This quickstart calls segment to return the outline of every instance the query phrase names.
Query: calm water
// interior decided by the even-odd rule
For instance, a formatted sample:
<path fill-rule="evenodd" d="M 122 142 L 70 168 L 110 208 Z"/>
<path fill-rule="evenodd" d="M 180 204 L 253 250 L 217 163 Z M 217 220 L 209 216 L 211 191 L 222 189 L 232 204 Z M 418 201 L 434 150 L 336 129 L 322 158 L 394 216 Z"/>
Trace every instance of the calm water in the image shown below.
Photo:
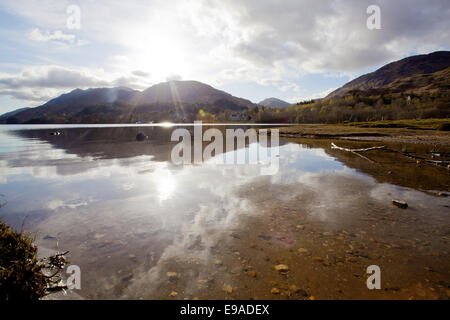
<path fill-rule="evenodd" d="M 261 176 L 258 165 L 216 165 L 211 161 L 195 165 L 174 166 L 170 160 L 172 127 L 91 127 L 62 127 L 60 136 L 49 135 L 54 130 L 47 126 L 1 126 L 0 131 L 0 203 L 0 217 L 15 227 L 33 231 L 42 254 L 57 250 L 70 250 L 69 262 L 81 266 L 83 287 L 69 298 L 203 298 L 329 298 L 448 298 L 450 261 L 448 251 L 450 238 L 449 197 L 435 196 L 438 191 L 448 192 L 450 183 L 448 171 L 435 167 L 418 168 L 416 164 L 373 153 L 378 165 L 339 151 L 331 151 L 328 140 L 280 141 L 279 172 L 272 176 Z M 372 264 L 380 265 L 383 271 L 383 290 L 371 293 L 365 286 L 365 268 Z M 273 268 L 279 262 L 290 265 L 289 276 L 280 276 Z M 403 210 L 393 207 L 390 200 L 395 198 L 407 201 L 410 208 Z M 143 131 L 150 139 L 139 142 L 134 137 Z M 177 279 L 167 279 L 166 272 L 177 272 Z M 388 174 L 385 165 L 399 166 Z M 280 294 L 270 293 L 275 286 Z M 302 289 L 299 294 L 292 284 Z"/>

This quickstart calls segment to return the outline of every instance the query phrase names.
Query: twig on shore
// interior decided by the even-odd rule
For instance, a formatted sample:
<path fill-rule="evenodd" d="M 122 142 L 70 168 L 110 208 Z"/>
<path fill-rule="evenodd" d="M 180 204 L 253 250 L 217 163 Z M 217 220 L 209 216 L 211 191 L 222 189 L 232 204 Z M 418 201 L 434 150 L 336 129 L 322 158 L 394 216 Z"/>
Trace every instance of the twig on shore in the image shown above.
<path fill-rule="evenodd" d="M 338 146 L 332 142 L 331 144 L 331 148 L 334 149 L 338 149 L 338 150 L 350 152 L 372 163 L 376 163 L 374 161 L 358 153 L 360 152 L 364 152 L 372 150 L 380 149 L 384 149 L 386 147 L 384 146 L 374 147 L 358 149 L 353 149 L 345 148 Z"/>
<path fill-rule="evenodd" d="M 367 148 L 355 149 L 351 149 L 340 147 L 335 144 L 332 141 L 331 145 L 332 149 L 336 149 L 344 151 L 353 152 L 363 152 L 378 149 L 384 149 L 385 147 L 386 146 L 373 147 Z"/>

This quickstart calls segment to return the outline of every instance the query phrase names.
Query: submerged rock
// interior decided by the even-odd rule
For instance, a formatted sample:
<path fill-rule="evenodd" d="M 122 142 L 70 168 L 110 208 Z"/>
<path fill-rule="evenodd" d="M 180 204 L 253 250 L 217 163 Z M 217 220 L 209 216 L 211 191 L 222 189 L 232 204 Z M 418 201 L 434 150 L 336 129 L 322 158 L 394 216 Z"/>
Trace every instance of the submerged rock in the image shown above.
<path fill-rule="evenodd" d="M 170 281 L 173 281 L 178 279 L 178 274 L 175 272 L 167 272 L 166 274 Z"/>
<path fill-rule="evenodd" d="M 405 209 L 409 206 L 408 205 L 405 201 L 397 200 L 393 199 L 392 202 L 394 205 L 400 208 Z"/>
<path fill-rule="evenodd" d="M 271 291 L 272 294 L 280 294 L 280 290 L 277 288 L 272 288 Z"/>
<path fill-rule="evenodd" d="M 289 271 L 289 267 L 288 266 L 283 264 L 278 264 L 280 265 L 277 265 L 273 268 L 276 268 L 274 269 L 280 272 L 287 272 Z"/>
<path fill-rule="evenodd" d="M 231 286 L 226 284 L 222 287 L 222 290 L 227 293 L 231 294 L 233 290 Z"/>
<path fill-rule="evenodd" d="M 253 277 L 255 278 L 257 275 L 256 271 L 252 270 L 247 272 L 248 276 Z"/>
<path fill-rule="evenodd" d="M 144 133 L 138 133 L 136 136 L 136 140 L 139 141 L 143 141 L 147 139 L 148 139 L 148 135 L 147 137 Z"/>

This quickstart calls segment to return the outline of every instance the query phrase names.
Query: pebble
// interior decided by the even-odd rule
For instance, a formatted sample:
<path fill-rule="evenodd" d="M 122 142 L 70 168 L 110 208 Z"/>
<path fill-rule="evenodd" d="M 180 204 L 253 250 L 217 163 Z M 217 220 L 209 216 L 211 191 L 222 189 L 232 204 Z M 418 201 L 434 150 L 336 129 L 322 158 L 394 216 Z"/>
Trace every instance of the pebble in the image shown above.
<path fill-rule="evenodd" d="M 289 267 L 288 266 L 283 264 L 278 264 L 280 265 L 277 265 L 273 268 L 276 268 L 274 269 L 280 272 L 287 272 L 289 271 Z"/>
<path fill-rule="evenodd" d="M 308 250 L 304 248 L 300 248 L 296 251 L 298 251 L 298 253 L 303 254 L 303 253 L 307 253 L 308 251 Z"/>
<path fill-rule="evenodd" d="M 255 278 L 256 278 L 257 274 L 256 271 L 252 270 L 247 272 L 248 276 Z"/>
<path fill-rule="evenodd" d="M 167 274 L 166 274 L 170 281 L 173 281 L 177 279 L 178 278 L 178 274 L 175 272 L 167 272 Z"/>
<path fill-rule="evenodd" d="M 322 262 L 324 261 L 324 259 L 320 257 L 313 257 L 312 259 L 313 261 Z"/>
<path fill-rule="evenodd" d="M 272 294 L 280 294 L 280 290 L 277 288 L 272 288 L 271 291 Z"/>
<path fill-rule="evenodd" d="M 233 290 L 231 286 L 226 284 L 222 287 L 222 290 L 226 292 L 227 293 L 231 294 Z"/>
<path fill-rule="evenodd" d="M 405 202 L 400 200 L 397 200 L 393 199 L 392 202 L 394 205 L 402 209 L 406 209 L 408 206 L 409 205 Z"/>
<path fill-rule="evenodd" d="M 178 293 L 174 291 L 173 290 L 170 294 L 171 297 L 174 297 L 178 295 Z"/>
<path fill-rule="evenodd" d="M 138 261 L 137 260 L 136 255 L 134 254 L 130 254 L 129 253 L 128 258 L 134 262 Z"/>

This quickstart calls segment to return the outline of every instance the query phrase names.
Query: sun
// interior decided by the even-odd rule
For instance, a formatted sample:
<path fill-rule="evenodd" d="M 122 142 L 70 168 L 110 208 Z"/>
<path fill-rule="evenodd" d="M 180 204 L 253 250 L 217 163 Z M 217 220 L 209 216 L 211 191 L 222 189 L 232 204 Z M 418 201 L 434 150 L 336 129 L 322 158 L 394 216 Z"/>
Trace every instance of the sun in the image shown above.
<path fill-rule="evenodd" d="M 185 74 L 188 68 L 187 53 L 183 45 L 183 41 L 178 38 L 176 34 L 170 32 L 170 30 L 162 31 L 160 29 L 157 31 L 141 32 L 137 32 L 130 36 L 128 40 L 128 52 L 127 57 L 130 64 L 127 69 L 132 70 L 140 70 L 148 72 L 154 79 L 165 80 L 170 74 Z"/>

